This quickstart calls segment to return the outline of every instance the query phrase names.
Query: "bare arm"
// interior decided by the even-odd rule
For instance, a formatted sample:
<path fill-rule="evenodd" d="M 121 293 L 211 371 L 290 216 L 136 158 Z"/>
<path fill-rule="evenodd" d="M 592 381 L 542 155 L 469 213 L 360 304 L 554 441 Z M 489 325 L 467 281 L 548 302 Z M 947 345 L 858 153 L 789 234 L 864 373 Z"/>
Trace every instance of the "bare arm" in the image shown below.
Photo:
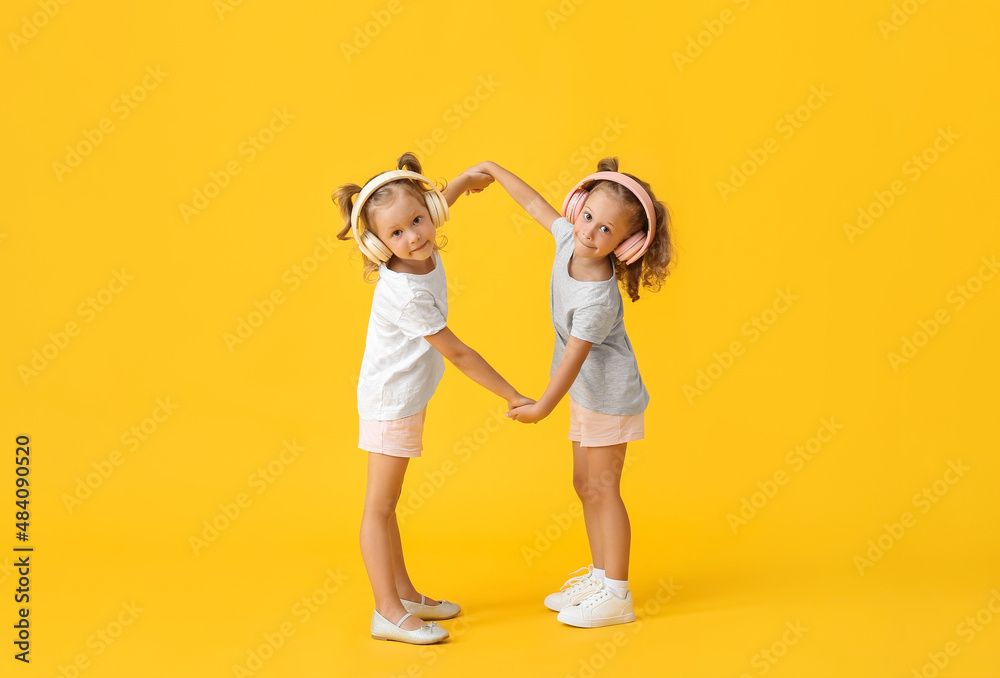
<path fill-rule="evenodd" d="M 514 408 L 508 412 L 508 416 L 520 422 L 529 423 L 535 423 L 550 414 L 566 394 L 575 380 L 592 347 L 592 343 L 570 336 L 562 358 L 543 395 L 536 403 Z"/>
<path fill-rule="evenodd" d="M 469 172 L 477 172 L 489 174 L 503 187 L 516 202 L 547 230 L 551 232 L 551 225 L 560 216 L 559 212 L 546 202 L 544 198 L 534 189 L 514 174 L 491 161 L 486 161 L 470 168 Z"/>
<path fill-rule="evenodd" d="M 509 409 L 533 401 L 519 393 L 475 351 L 458 339 L 449 328 L 445 327 L 437 333 L 425 337 L 427 341 L 464 374 L 478 384 L 507 401 Z"/>
<path fill-rule="evenodd" d="M 449 206 L 452 206 L 462 194 L 477 193 L 481 191 L 495 180 L 493 176 L 487 173 L 475 171 L 470 168 L 448 183 L 443 193 Z"/>

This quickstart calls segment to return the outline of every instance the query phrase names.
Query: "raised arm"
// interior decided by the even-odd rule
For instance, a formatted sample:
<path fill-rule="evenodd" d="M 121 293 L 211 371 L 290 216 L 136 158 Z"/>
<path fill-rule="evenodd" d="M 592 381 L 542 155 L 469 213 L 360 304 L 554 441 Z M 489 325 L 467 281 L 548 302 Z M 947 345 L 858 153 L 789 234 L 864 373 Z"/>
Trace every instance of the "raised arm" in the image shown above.
<path fill-rule="evenodd" d="M 592 347 L 592 343 L 570 336 L 562 358 L 559 365 L 553 374 L 548 386 L 540 399 L 535 403 L 511 409 L 508 413 L 508 417 L 524 423 L 536 423 L 551 413 L 569 390 L 577 376 Z"/>
<path fill-rule="evenodd" d="M 466 171 L 485 173 L 493 177 L 523 209 L 547 230 L 551 232 L 551 225 L 560 216 L 559 212 L 546 202 L 544 198 L 534 189 L 514 174 L 491 161 L 486 161 L 471 168 Z"/>
<path fill-rule="evenodd" d="M 462 194 L 476 193 L 481 191 L 494 181 L 493 176 L 487 173 L 476 171 L 470 168 L 448 183 L 443 193 L 449 206 L 453 205 Z"/>
<path fill-rule="evenodd" d="M 425 337 L 428 342 L 461 371 L 473 381 L 507 401 L 509 409 L 535 401 L 520 394 L 475 351 L 458 339 L 449 328 L 446 327 L 436 333 Z"/>

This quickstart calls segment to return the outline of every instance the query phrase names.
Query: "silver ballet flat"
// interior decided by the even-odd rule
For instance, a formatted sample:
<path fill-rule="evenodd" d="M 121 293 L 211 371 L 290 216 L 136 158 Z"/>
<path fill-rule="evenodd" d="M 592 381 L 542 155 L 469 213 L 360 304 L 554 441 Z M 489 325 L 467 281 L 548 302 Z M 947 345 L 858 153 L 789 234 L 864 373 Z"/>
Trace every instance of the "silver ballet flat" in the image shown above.
<path fill-rule="evenodd" d="M 425 605 L 426 598 L 422 593 L 420 603 L 401 599 L 402 604 L 407 611 L 424 620 L 443 620 L 452 618 L 460 614 L 461 608 L 458 604 L 445 600 L 441 600 L 439 605 Z"/>
<path fill-rule="evenodd" d="M 373 614 L 371 625 L 371 638 L 378 640 L 389 640 L 420 645 L 439 643 L 449 637 L 449 632 L 432 621 L 415 630 L 406 630 L 399 627 L 412 613 L 407 613 L 395 624 L 391 623 L 375 610 Z"/>

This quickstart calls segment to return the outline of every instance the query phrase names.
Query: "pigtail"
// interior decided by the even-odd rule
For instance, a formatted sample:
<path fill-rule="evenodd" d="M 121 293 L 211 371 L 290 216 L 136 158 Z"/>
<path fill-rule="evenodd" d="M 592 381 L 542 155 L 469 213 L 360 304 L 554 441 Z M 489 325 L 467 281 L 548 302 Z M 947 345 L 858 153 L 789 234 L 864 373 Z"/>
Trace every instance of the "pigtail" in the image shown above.
<path fill-rule="evenodd" d="M 402 170 L 406 170 L 422 174 L 421 164 L 417 157 L 412 152 L 406 152 L 397 159 L 397 169 Z"/>
<path fill-rule="evenodd" d="M 397 159 L 397 169 L 415 172 L 419 174 L 423 174 L 421 163 L 417 157 L 411 152 L 406 152 Z M 440 191 L 445 192 L 447 185 L 446 181 L 440 180 L 434 182 Z M 410 181 L 418 190 L 423 191 L 423 189 L 418 183 Z"/>
<path fill-rule="evenodd" d="M 665 204 L 657 200 L 652 195 L 654 202 L 654 210 L 657 223 L 653 239 L 642 259 L 641 282 L 642 286 L 653 292 L 659 291 L 676 262 L 676 254 L 671 235 L 672 222 L 669 211 Z M 636 293 L 638 285 L 639 280 L 636 280 Z M 637 293 L 633 301 L 639 297 Z"/>
<path fill-rule="evenodd" d="M 619 162 L 617 157 L 613 157 L 609 158 L 605 158 L 599 161 L 597 168 L 598 172 L 606 171 L 613 172 L 618 172 Z"/>
<path fill-rule="evenodd" d="M 362 187 L 352 183 L 348 183 L 337 188 L 332 195 L 333 202 L 338 206 L 344 226 L 337 234 L 337 238 L 341 240 L 353 240 L 351 221 L 351 216 L 356 196 L 361 193 Z M 368 257 L 362 255 L 363 267 L 363 277 L 370 282 L 377 273 L 378 264 L 368 259 Z M 363 223 L 366 215 L 360 215 Z M 364 211 L 368 212 L 366 203 Z"/>
<path fill-rule="evenodd" d="M 341 231 L 337 233 L 337 238 L 341 240 L 347 240 L 352 239 L 351 216 L 353 208 L 354 197 L 360 193 L 361 187 L 356 184 L 350 183 L 341 186 L 336 189 L 331 196 L 334 203 L 338 206 L 344 225 Z"/>

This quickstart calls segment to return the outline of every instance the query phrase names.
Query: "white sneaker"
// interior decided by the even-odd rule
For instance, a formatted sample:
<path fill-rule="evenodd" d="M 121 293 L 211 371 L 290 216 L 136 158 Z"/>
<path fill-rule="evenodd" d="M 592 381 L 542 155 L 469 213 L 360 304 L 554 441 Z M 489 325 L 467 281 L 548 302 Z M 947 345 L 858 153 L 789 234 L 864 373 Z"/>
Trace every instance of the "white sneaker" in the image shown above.
<path fill-rule="evenodd" d="M 557 620 L 572 626 L 584 628 L 593 628 L 625 623 L 629 623 L 635 621 L 631 591 L 627 593 L 624 599 L 618 597 L 608 588 L 601 584 L 601 588 L 577 604 L 569 606 L 560 611 Z"/>
<path fill-rule="evenodd" d="M 566 607 L 578 603 L 602 587 L 602 583 L 596 577 L 593 572 L 594 567 L 591 565 L 570 574 L 578 576 L 573 576 L 562 585 L 559 592 L 548 595 L 544 601 L 545 606 L 551 610 L 559 612 Z M 585 574 L 577 575 L 581 570 L 585 570 Z"/>

